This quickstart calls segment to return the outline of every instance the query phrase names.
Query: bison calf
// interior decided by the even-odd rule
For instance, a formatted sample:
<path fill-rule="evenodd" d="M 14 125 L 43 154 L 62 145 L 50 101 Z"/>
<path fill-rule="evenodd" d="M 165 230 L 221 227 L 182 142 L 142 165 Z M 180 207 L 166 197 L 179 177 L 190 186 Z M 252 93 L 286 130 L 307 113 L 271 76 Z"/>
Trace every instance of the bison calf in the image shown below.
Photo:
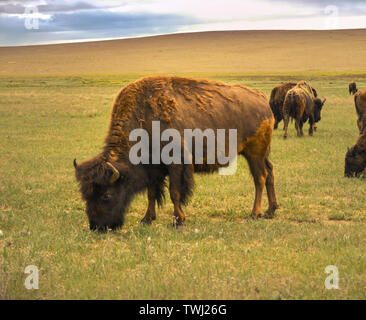
<path fill-rule="evenodd" d="M 192 163 L 152 164 L 151 159 L 155 151 L 150 140 L 148 163 L 132 164 L 128 154 L 133 145 L 128 137 L 134 129 L 144 129 L 151 138 L 153 121 L 160 121 L 161 131 L 173 127 L 183 138 L 185 129 L 235 129 L 237 133 L 236 153 L 244 156 L 248 162 L 255 186 L 255 199 L 251 215 L 256 218 L 262 215 L 261 203 L 264 186 L 267 190 L 269 208 L 265 215 L 271 218 L 278 207 L 275 193 L 273 167 L 268 158 L 270 150 L 274 119 L 266 97 L 262 92 L 240 85 L 228 85 L 223 83 L 177 77 L 161 76 L 144 78 L 126 86 L 118 95 L 113 106 L 109 128 L 103 151 L 95 157 L 80 164 L 74 163 L 76 176 L 83 198 L 86 202 L 86 212 L 89 219 L 90 229 L 105 230 L 109 228 L 113 229 L 123 225 L 125 213 L 130 202 L 136 194 L 147 189 L 148 207 L 142 222 L 150 224 L 156 218 L 155 205 L 163 203 L 165 180 L 169 176 L 169 193 L 174 206 L 175 226 L 182 225 L 185 219 L 182 207 L 187 201 L 193 190 L 193 172 L 211 172 L 218 169 L 218 163 L 210 164 L 206 160 L 202 163 L 195 161 L 195 153 L 191 153 Z M 161 142 L 160 151 L 165 144 Z"/>

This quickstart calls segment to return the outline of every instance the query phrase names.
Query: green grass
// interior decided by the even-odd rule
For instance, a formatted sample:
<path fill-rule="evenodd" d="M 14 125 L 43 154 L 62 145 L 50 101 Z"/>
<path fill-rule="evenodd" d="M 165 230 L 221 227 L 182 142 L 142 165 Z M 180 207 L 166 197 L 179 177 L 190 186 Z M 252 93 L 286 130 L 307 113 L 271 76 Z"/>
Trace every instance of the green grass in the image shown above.
<path fill-rule="evenodd" d="M 301 299 L 366 299 L 366 180 L 343 178 L 345 152 L 357 139 L 356 116 L 352 98 L 347 93 L 348 81 L 356 75 L 327 73 L 302 75 L 194 75 L 245 84 L 261 89 L 269 95 L 271 88 L 286 79 L 307 79 L 327 101 L 315 137 L 297 138 L 292 123 L 287 141 L 282 138 L 282 122 L 273 137 L 271 159 L 274 163 L 277 193 L 281 207 L 274 220 L 248 220 L 254 197 L 254 187 L 245 161 L 240 158 L 238 172 L 233 176 L 197 175 L 194 195 L 185 210 L 187 218 L 184 231 L 171 229 L 172 205 L 169 199 L 164 207 L 158 211 L 158 218 L 150 228 L 139 225 L 147 204 L 146 195 L 137 196 L 130 208 L 125 226 L 120 231 L 101 234 L 89 232 L 87 219 L 74 176 L 72 161 L 75 157 L 81 161 L 98 153 L 102 146 L 107 129 L 112 104 L 119 89 L 137 77 L 133 75 L 76 76 L 9 78 L 0 78 L 0 229 L 3 233 L 0 237 L 0 298 L 9 299 Z M 39 290 L 30 291 L 24 288 L 25 267 L 32 264 L 38 266 L 40 273 Z M 325 267 L 336 264 L 340 273 L 339 290 L 325 290 Z M 357 74 L 359 88 L 366 86 L 366 74 Z"/>

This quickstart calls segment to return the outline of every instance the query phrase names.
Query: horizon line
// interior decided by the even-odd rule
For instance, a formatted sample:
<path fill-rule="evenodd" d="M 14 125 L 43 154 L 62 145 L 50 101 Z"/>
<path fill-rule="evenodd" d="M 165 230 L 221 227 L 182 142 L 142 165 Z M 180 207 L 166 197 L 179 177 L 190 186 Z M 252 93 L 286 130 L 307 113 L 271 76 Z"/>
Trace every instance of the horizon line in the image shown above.
<path fill-rule="evenodd" d="M 185 34 L 207 33 L 220 32 L 261 32 L 259 31 L 285 32 L 287 31 L 294 32 L 298 31 L 303 32 L 312 32 L 316 31 L 318 32 L 341 31 L 345 31 L 366 30 L 366 28 L 355 27 L 353 28 L 348 28 L 316 29 L 243 29 L 221 30 L 192 31 L 179 31 L 170 33 L 154 34 L 147 34 L 135 36 L 127 37 L 118 37 L 86 39 L 62 40 L 58 41 L 33 44 L 25 44 L 9 46 L 4 46 L 0 44 L 0 48 L 19 48 L 23 47 L 46 46 L 52 46 L 66 44 L 78 44 L 95 42 L 124 40 L 149 38 L 165 36 Z"/>

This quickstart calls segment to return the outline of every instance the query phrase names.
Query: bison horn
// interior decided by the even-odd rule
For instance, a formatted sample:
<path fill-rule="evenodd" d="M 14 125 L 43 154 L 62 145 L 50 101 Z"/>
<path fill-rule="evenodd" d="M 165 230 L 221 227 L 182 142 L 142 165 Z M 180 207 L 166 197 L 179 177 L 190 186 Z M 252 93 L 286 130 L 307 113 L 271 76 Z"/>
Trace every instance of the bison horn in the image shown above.
<path fill-rule="evenodd" d="M 78 167 L 76 160 L 77 159 L 74 159 L 73 164 L 75 168 L 76 169 L 77 169 L 77 165 Z"/>
<path fill-rule="evenodd" d="M 112 184 L 119 179 L 120 175 L 119 171 L 109 162 L 106 162 L 107 165 L 112 169 L 113 173 L 110 179 L 110 184 Z"/>

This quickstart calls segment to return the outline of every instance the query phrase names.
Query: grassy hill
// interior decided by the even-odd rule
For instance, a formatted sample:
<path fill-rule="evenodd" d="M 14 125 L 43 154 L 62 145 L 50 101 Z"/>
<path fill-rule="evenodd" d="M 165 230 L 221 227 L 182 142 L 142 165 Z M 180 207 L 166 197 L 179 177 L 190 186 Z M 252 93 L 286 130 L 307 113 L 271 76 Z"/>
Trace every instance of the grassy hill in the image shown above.
<path fill-rule="evenodd" d="M 265 72 L 269 73 L 308 72 L 325 72 L 366 71 L 366 65 L 365 55 L 366 49 L 366 29 L 360 30 L 322 31 L 234 31 L 212 32 L 178 34 L 130 39 L 93 42 L 6 48 L 0 48 L 0 75 L 39 75 L 129 73 L 135 74 L 166 73 L 248 73 L 256 74 Z"/>

